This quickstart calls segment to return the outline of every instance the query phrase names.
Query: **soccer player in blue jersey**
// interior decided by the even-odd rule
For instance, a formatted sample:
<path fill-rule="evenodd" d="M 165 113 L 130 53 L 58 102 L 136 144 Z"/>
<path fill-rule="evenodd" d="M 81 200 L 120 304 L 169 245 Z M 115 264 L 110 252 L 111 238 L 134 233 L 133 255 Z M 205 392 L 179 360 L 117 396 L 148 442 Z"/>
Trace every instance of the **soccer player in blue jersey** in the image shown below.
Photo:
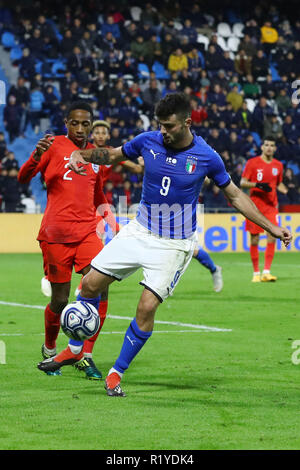
<path fill-rule="evenodd" d="M 261 214 L 248 196 L 233 184 L 220 156 L 200 137 L 191 132 L 191 113 L 189 101 L 182 93 L 167 94 L 156 106 L 156 114 L 161 130 L 142 133 L 120 147 L 112 149 L 95 149 L 72 152 L 69 164 L 70 169 L 80 174 L 85 175 L 85 165 L 89 162 L 101 165 L 114 164 L 125 159 L 136 159 L 139 155 L 144 158 L 145 170 L 143 184 L 142 197 L 136 219 L 129 222 L 102 250 L 91 262 L 92 268 L 83 279 L 81 294 L 76 298 L 96 305 L 99 293 L 104 291 L 115 280 L 121 281 L 142 266 L 144 278 L 140 283 L 144 288 L 137 306 L 136 315 L 125 333 L 124 340 L 119 356 L 105 379 L 105 388 L 108 396 L 125 396 L 120 384 L 123 375 L 135 357 L 151 336 L 153 328 L 155 313 L 158 307 L 173 291 L 188 265 L 194 253 L 196 238 L 196 213 L 198 197 L 203 180 L 207 176 L 223 190 L 231 205 L 246 217 L 262 227 L 274 237 L 281 239 L 287 247 L 292 238 L 289 230 L 273 224 Z M 53 358 L 41 362 L 37 367 L 42 370 L 55 370 L 65 365 L 61 359 L 63 352 Z M 77 351 L 83 347 L 81 343 L 70 340 L 68 347 Z"/>

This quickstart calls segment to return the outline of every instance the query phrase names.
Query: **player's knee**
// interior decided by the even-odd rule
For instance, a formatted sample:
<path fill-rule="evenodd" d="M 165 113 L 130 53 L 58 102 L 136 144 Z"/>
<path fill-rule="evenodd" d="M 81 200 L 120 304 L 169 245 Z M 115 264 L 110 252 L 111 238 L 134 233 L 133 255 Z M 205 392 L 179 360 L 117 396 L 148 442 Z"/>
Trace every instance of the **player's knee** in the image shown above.
<path fill-rule="evenodd" d="M 193 257 L 197 258 L 196 257 L 198 256 L 199 250 L 200 249 L 195 249 L 193 253 Z"/>
<path fill-rule="evenodd" d="M 94 277 L 88 274 L 83 278 L 82 282 L 82 286 L 81 295 L 88 298 L 93 298 L 98 296 L 100 292 L 98 283 L 97 283 L 95 278 Z"/>
<path fill-rule="evenodd" d="M 141 299 L 138 305 L 137 310 L 137 315 L 140 317 L 146 317 L 155 313 L 157 307 L 157 303 L 153 300 L 155 299 L 148 298 Z"/>

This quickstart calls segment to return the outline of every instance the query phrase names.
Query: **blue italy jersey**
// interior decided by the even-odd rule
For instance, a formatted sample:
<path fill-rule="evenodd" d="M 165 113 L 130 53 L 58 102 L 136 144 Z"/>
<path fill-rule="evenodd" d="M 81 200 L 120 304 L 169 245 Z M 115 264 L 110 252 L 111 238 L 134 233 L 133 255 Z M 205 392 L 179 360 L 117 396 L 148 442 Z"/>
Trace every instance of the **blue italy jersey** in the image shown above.
<path fill-rule="evenodd" d="M 145 169 L 142 193 L 142 197 L 137 214 L 137 221 L 152 232 L 165 237 L 180 239 L 189 238 L 196 229 L 196 208 L 201 187 L 206 176 L 210 178 L 220 187 L 224 187 L 230 183 L 230 177 L 220 156 L 199 136 L 193 135 L 193 141 L 188 147 L 178 150 L 164 145 L 162 135 L 160 131 L 142 133 L 123 145 L 122 150 L 126 159 L 133 160 L 140 156 L 144 157 Z"/>

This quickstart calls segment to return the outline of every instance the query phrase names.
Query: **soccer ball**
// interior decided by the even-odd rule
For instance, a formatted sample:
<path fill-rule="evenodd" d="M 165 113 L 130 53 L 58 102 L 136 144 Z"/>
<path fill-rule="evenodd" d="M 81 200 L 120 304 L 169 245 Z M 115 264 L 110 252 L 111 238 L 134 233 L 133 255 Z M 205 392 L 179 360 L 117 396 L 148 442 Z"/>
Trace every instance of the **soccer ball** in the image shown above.
<path fill-rule="evenodd" d="M 92 304 L 82 301 L 76 301 L 67 305 L 63 310 L 60 319 L 61 326 L 64 333 L 70 338 L 79 341 L 83 341 L 93 336 L 98 332 L 100 325 L 100 319 L 99 314 L 97 310 Z"/>

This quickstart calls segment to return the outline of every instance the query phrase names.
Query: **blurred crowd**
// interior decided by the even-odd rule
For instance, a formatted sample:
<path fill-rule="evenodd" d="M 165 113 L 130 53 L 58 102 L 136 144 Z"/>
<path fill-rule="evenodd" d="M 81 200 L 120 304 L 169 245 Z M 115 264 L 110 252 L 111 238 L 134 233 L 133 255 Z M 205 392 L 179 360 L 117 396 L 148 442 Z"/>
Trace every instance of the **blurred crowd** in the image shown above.
<path fill-rule="evenodd" d="M 103 119 L 111 124 L 110 145 L 117 146 L 141 132 L 158 129 L 154 114 L 154 104 L 169 92 L 184 91 L 191 99 L 193 130 L 204 138 L 222 157 L 235 183 L 239 184 L 245 160 L 260 154 L 260 142 L 265 135 L 276 139 L 277 148 L 276 157 L 283 162 L 285 169 L 285 184 L 294 189 L 288 196 L 280 196 L 280 203 L 299 203 L 300 111 L 293 86 L 300 77 L 300 21 L 293 14 L 293 1 L 289 8 L 278 1 L 270 3 L 263 0 L 255 3 L 245 0 L 242 6 L 236 1 L 211 2 L 166 0 L 147 2 L 137 1 L 87 2 L 70 1 L 66 4 L 55 0 L 47 3 L 26 1 L 17 3 L 14 7 L 0 7 L 0 33 L 12 33 L 22 53 L 11 61 L 19 72 L 18 82 L 9 89 L 3 117 L 10 143 L 23 134 L 29 124 L 38 134 L 42 119 L 47 118 L 54 133 L 61 134 L 65 132 L 63 121 L 65 110 L 70 102 L 80 99 L 87 101 L 92 105 L 95 119 Z M 116 169 L 105 190 L 113 203 L 116 193 L 125 192 L 134 201 L 139 198 L 141 183 L 139 175 L 123 174 L 122 169 Z M 200 197 L 208 208 L 229 209 L 222 193 L 213 185 L 207 185 Z M 9 156 L 7 150 L 1 150 L 2 174 Z M 240 24 L 239 32 L 234 33 L 233 25 Z M 226 35 L 226 26 L 231 30 Z"/>

